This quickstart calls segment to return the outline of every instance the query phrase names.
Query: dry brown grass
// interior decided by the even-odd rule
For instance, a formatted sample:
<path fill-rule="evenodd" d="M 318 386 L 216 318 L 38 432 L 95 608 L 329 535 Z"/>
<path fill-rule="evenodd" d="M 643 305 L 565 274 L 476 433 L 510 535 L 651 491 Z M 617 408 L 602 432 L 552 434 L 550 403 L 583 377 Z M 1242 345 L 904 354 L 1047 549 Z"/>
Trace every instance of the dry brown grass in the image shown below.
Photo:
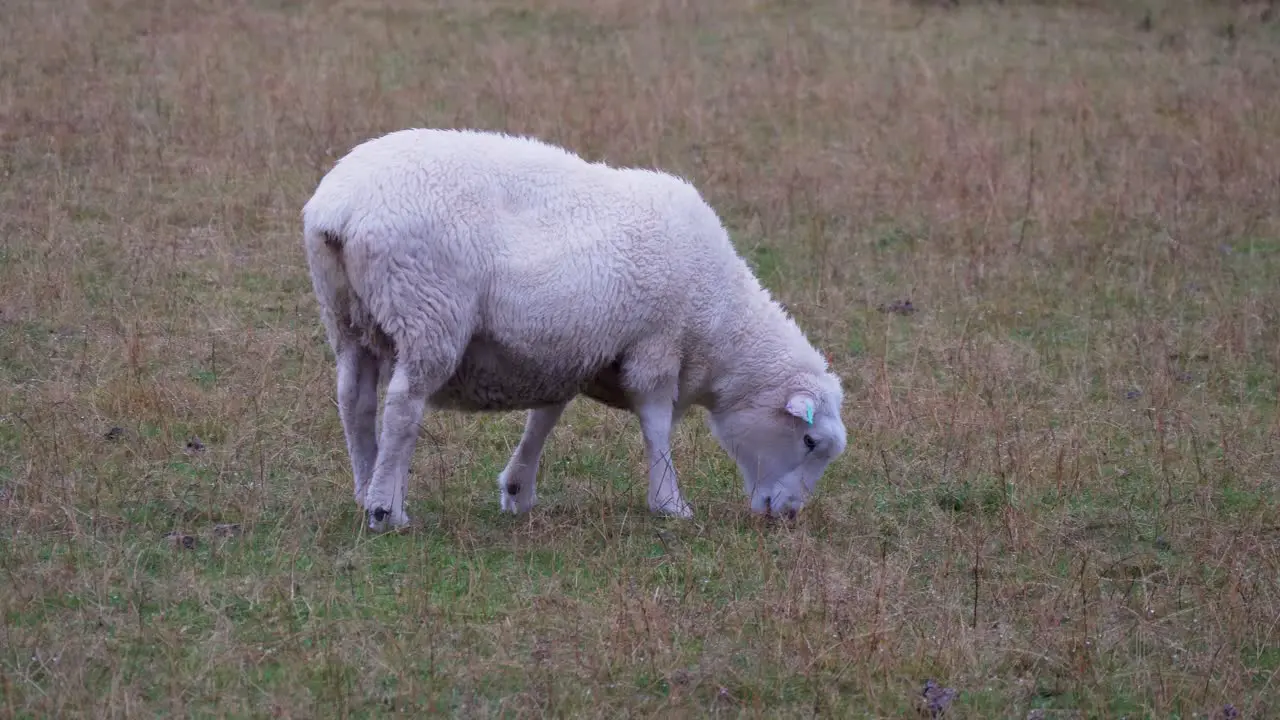
<path fill-rule="evenodd" d="M 436 710 L 463 716 L 904 716 L 927 677 L 959 690 L 948 717 L 1025 717 L 1031 709 L 1077 710 L 1090 717 L 1203 717 L 1231 703 L 1248 719 L 1280 714 L 1280 540 L 1277 388 L 1280 368 L 1280 26 L 1263 3 L 915 3 L 884 0 L 376 2 L 32 0 L 5 2 L 0 44 L 0 709 L 8 717 L 192 715 L 358 716 Z M 368 538 L 353 504 L 325 348 L 301 254 L 298 210 L 323 172 L 356 141 L 408 125 L 459 125 L 529 132 L 614 163 L 657 165 L 690 177 L 721 212 L 735 240 L 847 378 L 851 446 L 797 528 L 767 527 L 747 517 L 735 471 L 693 415 L 675 449 L 697 520 L 681 525 L 645 513 L 639 438 L 630 419 L 580 401 L 549 444 L 537 512 L 518 520 L 499 516 L 494 478 L 519 434 L 521 416 L 432 416 L 414 467 L 411 534 Z M 909 298 L 916 313 L 879 312 Z"/>

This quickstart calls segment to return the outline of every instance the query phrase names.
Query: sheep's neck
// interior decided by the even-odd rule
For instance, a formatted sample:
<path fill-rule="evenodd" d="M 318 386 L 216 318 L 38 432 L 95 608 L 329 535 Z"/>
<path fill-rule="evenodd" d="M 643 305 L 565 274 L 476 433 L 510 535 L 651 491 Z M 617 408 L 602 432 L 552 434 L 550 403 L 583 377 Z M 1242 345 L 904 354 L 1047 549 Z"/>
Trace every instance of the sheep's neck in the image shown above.
<path fill-rule="evenodd" d="M 752 276 L 741 283 L 731 306 L 743 309 L 730 313 L 718 328 L 708 328 L 708 346 L 714 350 L 707 367 L 711 386 L 707 407 L 713 412 L 756 402 L 762 393 L 784 392 L 795 383 L 797 375 L 809 374 L 818 375 L 826 370 L 824 361 L 799 328 Z"/>

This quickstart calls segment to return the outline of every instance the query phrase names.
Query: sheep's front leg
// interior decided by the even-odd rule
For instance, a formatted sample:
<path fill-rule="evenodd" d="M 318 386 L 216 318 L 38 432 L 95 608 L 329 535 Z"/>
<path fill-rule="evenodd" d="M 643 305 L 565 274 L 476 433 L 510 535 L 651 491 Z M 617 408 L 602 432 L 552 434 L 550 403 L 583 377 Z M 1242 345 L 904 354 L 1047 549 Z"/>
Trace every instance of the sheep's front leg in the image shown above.
<path fill-rule="evenodd" d="M 561 404 L 531 410 L 528 414 L 524 430 L 518 445 L 498 479 L 501 511 L 516 514 L 528 512 L 536 503 L 536 479 L 545 442 L 567 405 Z"/>
<path fill-rule="evenodd" d="M 675 417 L 673 391 L 658 391 L 644 394 L 635 401 L 634 407 L 641 426 L 649 468 L 648 506 L 653 513 L 689 519 L 693 517 L 693 511 L 681 496 L 670 449 L 670 437 Z"/>
<path fill-rule="evenodd" d="M 378 451 L 377 430 L 377 419 L 379 364 L 371 352 L 354 342 L 348 342 L 337 356 L 337 395 L 339 411 L 353 472 L 354 494 L 357 503 L 362 503 L 373 474 Z"/>

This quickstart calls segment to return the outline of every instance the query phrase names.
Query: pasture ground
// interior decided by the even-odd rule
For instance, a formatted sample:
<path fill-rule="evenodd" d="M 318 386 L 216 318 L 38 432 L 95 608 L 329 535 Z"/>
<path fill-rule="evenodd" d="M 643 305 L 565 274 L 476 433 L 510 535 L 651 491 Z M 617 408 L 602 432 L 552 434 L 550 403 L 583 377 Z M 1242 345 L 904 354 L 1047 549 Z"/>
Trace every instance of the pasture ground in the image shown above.
<path fill-rule="evenodd" d="M 1280 714 L 1280 414 L 1280 8 L 1232 2 L 1048 2 L 485 0 L 237 0 L 6 2 L 0 34 L 0 707 L 5 717 L 366 716 L 437 711 L 462 717 L 635 716 L 903 717 L 928 678 L 957 691 L 947 717 L 1230 717 Z M 408 125 L 462 125 L 533 133 L 611 163 L 655 165 L 690 177 L 722 215 L 736 243 L 847 379 L 850 446 L 794 528 L 749 518 L 736 471 L 692 413 L 674 447 L 694 522 L 654 520 L 644 508 L 642 449 L 635 420 L 579 400 L 548 445 L 536 511 L 520 520 L 499 515 L 495 477 L 520 434 L 522 415 L 430 416 L 412 471 L 409 533 L 370 538 L 354 505 L 333 388 L 334 377 L 301 255 L 299 209 L 323 172 L 357 141 Z"/>

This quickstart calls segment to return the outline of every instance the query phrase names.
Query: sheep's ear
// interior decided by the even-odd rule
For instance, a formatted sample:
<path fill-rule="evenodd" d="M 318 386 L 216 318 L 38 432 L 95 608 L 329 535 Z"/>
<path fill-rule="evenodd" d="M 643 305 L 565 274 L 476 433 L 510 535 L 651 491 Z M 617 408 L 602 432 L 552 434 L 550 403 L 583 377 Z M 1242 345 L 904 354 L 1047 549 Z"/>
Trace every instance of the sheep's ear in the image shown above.
<path fill-rule="evenodd" d="M 806 421 L 811 426 L 813 422 L 816 402 L 813 396 L 806 392 L 797 392 L 790 397 L 786 404 L 786 410 L 791 414 Z"/>

